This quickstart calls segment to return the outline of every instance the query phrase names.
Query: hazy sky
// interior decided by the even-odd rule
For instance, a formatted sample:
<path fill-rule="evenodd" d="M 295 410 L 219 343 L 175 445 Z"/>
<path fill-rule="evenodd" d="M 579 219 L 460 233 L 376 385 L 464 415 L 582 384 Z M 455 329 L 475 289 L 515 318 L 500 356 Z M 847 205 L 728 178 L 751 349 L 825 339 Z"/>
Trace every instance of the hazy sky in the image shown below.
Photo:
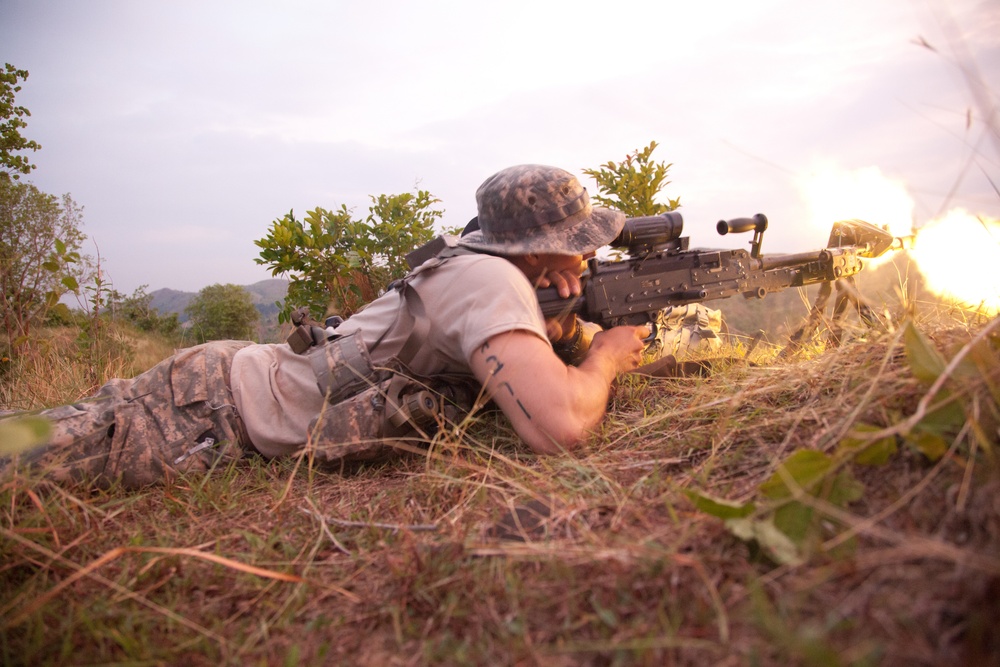
<path fill-rule="evenodd" d="M 491 173 L 517 163 L 555 164 L 577 174 L 657 141 L 656 159 L 673 163 L 667 196 L 680 196 L 687 230 L 695 246 L 735 247 L 750 239 L 716 236 L 716 220 L 764 212 L 771 220 L 764 251 L 804 251 L 824 242 L 835 215 L 883 223 L 896 216 L 920 225 L 954 207 L 1000 218 L 1000 199 L 988 179 L 1000 185 L 1000 138 L 984 133 L 983 115 L 1000 90 L 1000 4 L 992 0 L 915 1 L 911 0 L 609 1 L 483 3 L 463 0 L 341 2 L 0 0 L 0 56 L 31 75 L 16 100 L 32 112 L 24 135 L 41 143 L 29 181 L 50 194 L 69 193 L 84 209 L 84 230 L 116 289 L 127 294 L 142 285 L 195 291 L 212 283 L 251 283 L 271 276 L 253 261 L 272 221 L 288 212 L 348 205 L 358 218 L 368 216 L 369 196 L 426 189 L 442 200 L 445 225 L 460 226 L 475 214 L 474 190 Z M 986 87 L 977 91 L 958 64 L 963 53 L 966 74 L 973 65 Z M 865 199 L 895 207 L 891 211 L 868 207 Z M 923 37 L 936 51 L 917 45 Z"/>

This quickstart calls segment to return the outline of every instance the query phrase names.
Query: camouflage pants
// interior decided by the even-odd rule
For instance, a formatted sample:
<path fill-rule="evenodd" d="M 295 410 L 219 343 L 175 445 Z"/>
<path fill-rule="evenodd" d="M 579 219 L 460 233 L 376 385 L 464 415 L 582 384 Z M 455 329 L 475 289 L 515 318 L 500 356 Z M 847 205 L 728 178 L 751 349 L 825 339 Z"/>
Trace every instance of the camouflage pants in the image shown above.
<path fill-rule="evenodd" d="M 119 481 L 125 488 L 136 488 L 164 481 L 181 473 L 202 472 L 253 450 L 235 407 L 229 382 L 232 359 L 236 352 L 249 342 L 219 341 L 185 349 L 131 380 L 111 380 L 92 397 L 71 405 L 60 406 L 38 413 L 51 421 L 52 435 L 46 445 L 21 457 L 21 461 L 39 470 L 45 477 L 58 481 L 86 481 L 102 487 Z"/>

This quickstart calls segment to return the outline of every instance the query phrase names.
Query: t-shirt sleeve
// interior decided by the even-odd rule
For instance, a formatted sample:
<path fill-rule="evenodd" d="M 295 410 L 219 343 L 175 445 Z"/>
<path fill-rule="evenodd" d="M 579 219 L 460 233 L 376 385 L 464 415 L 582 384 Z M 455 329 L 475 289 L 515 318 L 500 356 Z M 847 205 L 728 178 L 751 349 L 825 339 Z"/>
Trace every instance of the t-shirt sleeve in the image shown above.
<path fill-rule="evenodd" d="M 449 355 L 459 357 L 456 361 L 468 363 L 474 351 L 492 336 L 516 330 L 527 331 L 548 342 L 544 320 L 532 285 L 518 268 L 503 258 L 481 256 L 470 260 L 457 262 L 439 275 L 431 277 L 416 287 Z"/>

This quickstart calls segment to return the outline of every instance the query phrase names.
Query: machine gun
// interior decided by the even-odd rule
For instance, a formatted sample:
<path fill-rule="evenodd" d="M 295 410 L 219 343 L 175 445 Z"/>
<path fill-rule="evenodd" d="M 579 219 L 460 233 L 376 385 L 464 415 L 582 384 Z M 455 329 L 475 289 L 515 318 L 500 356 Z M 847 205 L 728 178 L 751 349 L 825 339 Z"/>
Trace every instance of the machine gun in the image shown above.
<path fill-rule="evenodd" d="M 683 219 L 678 212 L 669 212 L 659 215 L 627 219 L 621 234 L 609 244 L 626 252 L 627 257 L 620 259 L 589 259 L 581 296 L 564 299 L 552 287 L 537 290 L 543 315 L 547 318 L 563 316 L 571 312 L 603 326 L 655 324 L 657 313 L 668 307 L 719 299 L 741 294 L 748 298 L 763 298 L 767 293 L 818 283 L 828 283 L 853 276 L 863 269 L 862 259 L 878 257 L 890 249 L 904 249 L 907 237 L 894 237 L 886 230 L 861 220 L 847 220 L 834 223 L 827 247 L 821 250 L 794 254 L 763 255 L 760 249 L 768 222 L 765 215 L 718 221 L 718 234 L 753 232 L 750 251 L 742 249 L 689 249 L 689 237 L 682 237 Z"/>

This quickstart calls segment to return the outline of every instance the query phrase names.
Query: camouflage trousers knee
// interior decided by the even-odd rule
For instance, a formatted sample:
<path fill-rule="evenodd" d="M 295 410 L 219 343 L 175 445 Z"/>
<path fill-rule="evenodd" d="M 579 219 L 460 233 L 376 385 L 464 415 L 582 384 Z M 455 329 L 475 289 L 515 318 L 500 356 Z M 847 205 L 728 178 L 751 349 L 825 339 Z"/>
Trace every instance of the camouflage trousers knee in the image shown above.
<path fill-rule="evenodd" d="M 206 471 L 226 461 L 245 456 L 252 448 L 241 419 L 236 410 L 230 386 L 230 370 L 234 353 L 251 343 L 239 341 L 217 341 L 183 350 L 133 379 L 110 381 L 93 396 L 76 403 L 45 410 L 37 414 L 51 421 L 52 433 L 46 445 L 21 456 L 21 462 L 38 470 L 47 478 L 62 482 L 90 482 L 100 487 L 118 482 L 127 488 L 137 488 L 161 482 L 181 474 Z"/>

